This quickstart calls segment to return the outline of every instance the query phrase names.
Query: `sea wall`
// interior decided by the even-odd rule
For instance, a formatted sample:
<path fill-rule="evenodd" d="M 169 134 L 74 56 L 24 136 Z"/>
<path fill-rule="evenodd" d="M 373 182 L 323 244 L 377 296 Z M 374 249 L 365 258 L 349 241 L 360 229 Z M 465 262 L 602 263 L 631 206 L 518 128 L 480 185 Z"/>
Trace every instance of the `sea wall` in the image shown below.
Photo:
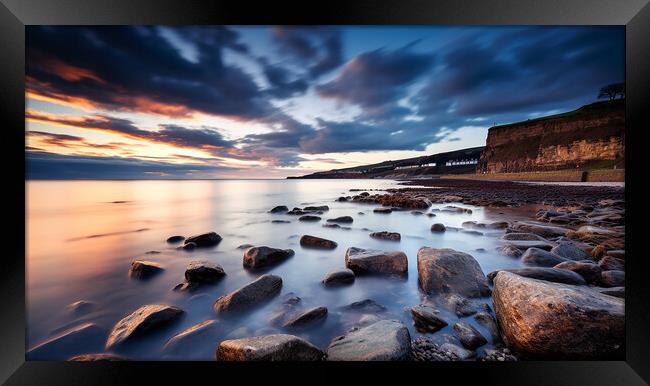
<path fill-rule="evenodd" d="M 594 103 L 571 112 L 553 116 L 490 128 L 485 147 L 477 167 L 477 173 L 503 173 L 578 169 L 582 170 L 624 167 L 625 148 L 624 143 L 625 119 L 625 105 L 623 100 Z"/>

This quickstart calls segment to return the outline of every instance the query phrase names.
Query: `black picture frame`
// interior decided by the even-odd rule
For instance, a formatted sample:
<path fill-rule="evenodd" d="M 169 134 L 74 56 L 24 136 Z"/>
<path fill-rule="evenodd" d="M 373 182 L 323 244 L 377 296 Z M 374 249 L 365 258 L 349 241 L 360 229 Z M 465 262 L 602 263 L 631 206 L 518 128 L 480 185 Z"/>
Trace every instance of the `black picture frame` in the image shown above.
<path fill-rule="evenodd" d="M 635 224 L 642 215 L 644 189 L 643 130 L 647 130 L 650 89 L 650 6 L 646 0 L 514 0 L 380 1 L 360 0 L 292 3 L 280 2 L 169 0 L 0 0 L 0 111 L 2 123 L 5 209 L 4 252 L 0 261 L 0 281 L 2 301 L 0 323 L 0 381 L 10 385 L 168 383 L 172 382 L 199 383 L 200 377 L 211 382 L 232 382 L 232 378 L 249 384 L 257 377 L 266 382 L 283 381 L 313 382 L 368 381 L 370 376 L 394 375 L 408 382 L 420 377 L 427 382 L 441 382 L 445 379 L 463 383 L 467 381 L 505 385 L 620 385 L 647 384 L 650 380 L 650 300 L 649 259 L 645 254 L 643 241 L 645 228 L 626 228 L 627 271 L 626 312 L 626 361 L 541 361 L 506 363 L 469 362 L 413 363 L 369 363 L 263 364 L 264 369 L 253 369 L 251 364 L 225 364 L 205 362 L 124 362 L 102 363 L 50 362 L 25 362 L 25 355 L 25 112 L 24 77 L 25 65 L 25 25 L 204 24 L 412 24 L 475 25 L 626 25 L 626 199 L 628 224 Z"/>

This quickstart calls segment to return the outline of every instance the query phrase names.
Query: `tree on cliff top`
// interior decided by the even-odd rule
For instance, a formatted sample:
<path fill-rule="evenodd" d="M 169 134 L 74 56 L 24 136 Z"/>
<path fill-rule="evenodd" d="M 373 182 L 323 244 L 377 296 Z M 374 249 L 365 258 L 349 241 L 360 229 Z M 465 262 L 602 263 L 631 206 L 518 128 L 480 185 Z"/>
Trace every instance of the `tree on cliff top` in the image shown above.
<path fill-rule="evenodd" d="M 602 87 L 598 95 L 598 99 L 607 97 L 611 100 L 615 99 L 620 96 L 622 100 L 625 96 L 625 83 L 620 83 L 612 84 Z"/>

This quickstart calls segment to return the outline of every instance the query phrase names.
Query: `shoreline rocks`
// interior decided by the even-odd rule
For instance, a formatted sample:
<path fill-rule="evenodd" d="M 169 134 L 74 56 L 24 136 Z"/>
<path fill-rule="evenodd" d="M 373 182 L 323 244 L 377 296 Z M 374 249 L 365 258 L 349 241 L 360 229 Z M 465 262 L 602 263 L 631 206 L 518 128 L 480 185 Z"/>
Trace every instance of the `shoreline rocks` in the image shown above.
<path fill-rule="evenodd" d="M 294 251 L 291 249 L 281 249 L 264 246 L 252 247 L 246 250 L 243 255 L 243 266 L 247 268 L 254 269 L 265 267 L 274 264 L 276 264 L 294 255 Z"/>
<path fill-rule="evenodd" d="M 489 295 L 490 291 L 487 280 L 478 263 L 471 255 L 448 248 L 440 249 L 426 247 L 418 249 L 417 260 L 419 283 L 421 288 L 428 294 L 435 293 L 452 293 L 467 297 L 480 297 Z"/>
<path fill-rule="evenodd" d="M 207 233 L 191 236 L 185 239 L 185 244 L 193 243 L 196 244 L 196 247 L 209 247 L 216 246 L 222 240 L 221 236 L 214 232 L 209 232 Z"/>
<path fill-rule="evenodd" d="M 340 217 L 328 219 L 325 221 L 332 223 L 351 223 L 354 221 L 352 217 L 350 216 L 342 216 Z"/>
<path fill-rule="evenodd" d="M 439 312 L 431 307 L 423 306 L 417 306 L 411 308 L 411 312 L 413 319 L 414 325 L 419 331 L 424 332 L 436 332 L 449 324 L 444 320 L 438 316 Z"/>
<path fill-rule="evenodd" d="M 303 339 L 293 335 L 283 334 L 268 335 L 222 341 L 217 347 L 216 358 L 219 361 L 315 361 L 322 360 L 324 356 L 323 352 L 315 346 Z"/>
<path fill-rule="evenodd" d="M 293 328 L 302 327 L 313 324 L 317 322 L 321 322 L 327 317 L 328 311 L 327 307 L 314 307 L 292 318 L 283 324 L 283 327 L 288 328 Z"/>
<path fill-rule="evenodd" d="M 284 205 L 280 205 L 275 207 L 270 210 L 269 209 L 269 213 L 282 213 L 287 212 L 289 211 L 288 207 Z"/>
<path fill-rule="evenodd" d="M 395 232 L 381 231 L 379 232 L 373 232 L 368 235 L 372 238 L 379 239 L 393 241 L 400 241 L 401 237 L 400 233 Z"/>
<path fill-rule="evenodd" d="M 541 267 L 553 267 L 561 263 L 569 260 L 562 257 L 553 253 L 538 248 L 532 247 L 534 248 L 528 248 L 523 254 L 521 258 L 523 263 L 526 265 Z"/>
<path fill-rule="evenodd" d="M 166 241 L 168 243 L 177 243 L 181 242 L 186 239 L 185 238 L 184 236 L 176 235 L 175 235 L 167 238 Z"/>
<path fill-rule="evenodd" d="M 160 304 L 154 304 L 152 305 L 146 305 L 139 308 L 116 323 L 109 335 L 105 345 L 107 350 L 121 345 L 142 334 L 154 329 L 165 326 L 178 319 L 185 312 L 178 307 Z"/>
<path fill-rule="evenodd" d="M 464 347 L 471 350 L 474 350 L 481 346 L 485 345 L 487 343 L 487 339 L 475 328 L 469 324 L 465 322 L 459 322 L 453 325 L 454 330 L 458 335 L 460 340 Z"/>
<path fill-rule="evenodd" d="M 300 240 L 300 245 L 304 247 L 320 249 L 334 249 L 339 245 L 335 242 L 327 239 L 309 235 L 303 235 Z"/>
<path fill-rule="evenodd" d="M 218 314 L 241 312 L 249 309 L 266 302 L 280 293 L 282 286 L 282 280 L 279 276 L 266 274 L 261 276 L 256 280 L 228 294 L 222 296 L 217 299 L 213 306 L 214 311 Z"/>
<path fill-rule="evenodd" d="M 354 283 L 355 279 L 355 273 L 350 269 L 340 269 L 342 270 L 332 271 L 326 274 L 322 281 L 325 286 L 330 287 L 345 285 Z"/>
<path fill-rule="evenodd" d="M 586 285 L 587 283 L 583 277 L 579 274 L 570 270 L 544 267 L 527 267 L 529 268 L 511 269 L 507 269 L 497 270 L 489 273 L 488 278 L 491 283 L 499 272 L 507 272 L 519 275 L 519 276 L 552 282 L 573 285 Z"/>
<path fill-rule="evenodd" d="M 313 215 L 304 215 L 298 218 L 299 221 L 308 222 L 313 222 L 320 221 L 321 219 L 321 217 Z"/>
<path fill-rule="evenodd" d="M 145 280 L 150 278 L 165 270 L 160 264 L 152 261 L 141 260 L 137 260 L 132 262 L 128 273 L 130 278 Z"/>
<path fill-rule="evenodd" d="M 409 360 L 411 357 L 411 344 L 409 331 L 401 322 L 394 320 L 382 320 L 361 328 L 355 329 L 334 339 L 327 348 L 327 361 L 398 361 Z"/>
<path fill-rule="evenodd" d="M 406 255 L 400 251 L 384 251 L 359 248 L 355 247 L 351 247 L 346 250 L 345 259 L 346 267 L 352 270 L 356 274 L 392 274 L 403 275 L 407 273 L 408 269 L 408 260 Z"/>
<path fill-rule="evenodd" d="M 72 327 L 50 338 L 30 349 L 26 353 L 27 360 L 53 360 L 53 358 L 58 358 L 63 359 L 89 351 L 101 350 L 103 341 L 106 336 L 106 330 L 93 323 L 82 323 L 82 324 Z"/>
<path fill-rule="evenodd" d="M 446 231 L 446 228 L 444 224 L 438 223 L 436 223 L 431 226 L 431 230 L 432 232 L 441 233 Z"/>

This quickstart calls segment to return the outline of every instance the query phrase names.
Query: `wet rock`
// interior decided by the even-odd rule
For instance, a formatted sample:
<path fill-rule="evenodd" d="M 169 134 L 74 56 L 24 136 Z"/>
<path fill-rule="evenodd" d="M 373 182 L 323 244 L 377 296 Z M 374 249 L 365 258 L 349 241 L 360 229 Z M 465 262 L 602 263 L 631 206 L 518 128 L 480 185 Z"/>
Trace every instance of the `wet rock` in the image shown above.
<path fill-rule="evenodd" d="M 422 332 L 435 332 L 439 330 L 448 325 L 448 323 L 440 317 L 438 316 L 439 312 L 433 308 L 425 306 L 417 306 L 411 308 L 411 313 L 413 317 L 414 324 L 417 329 Z"/>
<path fill-rule="evenodd" d="M 418 337 L 412 341 L 412 357 L 414 361 L 453 361 L 460 360 L 460 357 L 455 354 L 453 349 L 446 348 L 444 349 L 430 339 L 423 337 Z M 460 349 L 469 353 L 470 351 L 457 346 Z"/>
<path fill-rule="evenodd" d="M 519 257 L 524 253 L 519 248 L 513 245 L 509 244 L 505 244 L 496 248 L 497 251 L 506 256 L 515 257 Z"/>
<path fill-rule="evenodd" d="M 72 327 L 41 343 L 29 350 L 26 354 L 27 360 L 50 360 L 63 359 L 92 350 L 100 350 L 102 346 L 102 341 L 105 337 L 106 331 L 94 323 L 84 323 L 80 325 Z"/>
<path fill-rule="evenodd" d="M 545 238 L 563 236 L 565 236 L 570 229 L 554 226 L 545 225 L 539 224 L 532 222 L 527 222 L 523 221 L 513 223 L 509 229 L 513 230 L 517 232 L 527 233 L 531 233 L 536 234 Z"/>
<path fill-rule="evenodd" d="M 569 270 L 545 267 L 527 267 L 529 268 L 510 269 L 506 269 L 494 271 L 488 274 L 488 279 L 492 282 L 498 273 L 504 271 L 516 274 L 520 276 L 546 281 L 574 285 L 586 285 L 585 279 L 577 273 Z"/>
<path fill-rule="evenodd" d="M 344 196 L 337 198 L 337 200 L 335 201 L 340 202 L 347 202 L 348 200 L 348 198 L 346 197 L 342 197 Z"/>
<path fill-rule="evenodd" d="M 402 275 L 407 273 L 408 269 L 408 262 L 407 257 L 402 251 L 382 251 L 352 247 L 347 249 L 345 257 L 345 261 L 346 267 L 352 270 L 357 274 L 397 274 Z"/>
<path fill-rule="evenodd" d="M 472 315 L 476 313 L 477 311 L 472 303 L 466 298 L 457 294 L 442 294 L 439 299 L 440 303 L 447 309 L 455 313 L 458 317 L 462 317 Z"/>
<path fill-rule="evenodd" d="M 181 248 L 189 251 L 194 250 L 197 246 L 197 244 L 193 242 L 186 242 Z"/>
<path fill-rule="evenodd" d="M 322 283 L 326 286 L 330 287 L 348 284 L 352 284 L 355 280 L 355 276 L 353 271 L 349 269 L 344 269 L 330 272 L 322 279 Z"/>
<path fill-rule="evenodd" d="M 136 279 L 147 279 L 163 271 L 164 269 L 160 264 L 152 261 L 137 260 L 132 262 L 129 271 L 129 277 Z"/>
<path fill-rule="evenodd" d="M 357 329 L 336 338 L 331 342 L 327 349 L 327 359 L 330 361 L 394 361 L 409 360 L 411 356 L 411 344 L 409 331 L 401 322 L 393 320 L 382 320 L 368 326 Z"/>
<path fill-rule="evenodd" d="M 243 264 L 245 268 L 256 269 L 278 263 L 294 255 L 294 251 L 291 249 L 280 249 L 263 246 L 258 247 L 253 247 L 246 250 L 243 256 Z"/>
<path fill-rule="evenodd" d="M 86 314 L 92 311 L 96 307 L 96 303 L 84 300 L 80 300 L 70 304 L 66 306 L 66 310 L 78 316 L 81 315 Z"/>
<path fill-rule="evenodd" d="M 582 262 L 574 261 L 568 261 L 557 264 L 554 268 L 572 271 L 575 272 L 583 277 L 587 283 L 594 283 L 600 280 L 602 270 L 599 266 L 593 263 Z"/>
<path fill-rule="evenodd" d="M 501 236 L 501 240 L 518 241 L 538 241 L 549 242 L 545 238 L 533 233 L 527 233 L 516 232 L 512 233 L 507 233 Z"/>
<path fill-rule="evenodd" d="M 300 208 L 293 208 L 293 209 L 285 214 L 290 215 L 297 215 L 301 216 L 306 214 L 307 212 L 304 211 Z"/>
<path fill-rule="evenodd" d="M 490 229 L 505 229 L 509 227 L 509 223 L 504 221 L 500 221 L 502 222 L 495 222 L 488 224 L 487 223 L 487 228 Z"/>
<path fill-rule="evenodd" d="M 377 208 L 372 211 L 375 213 L 387 214 L 392 213 L 392 209 L 390 208 Z"/>
<path fill-rule="evenodd" d="M 105 347 L 107 350 L 121 345 L 140 335 L 160 327 L 167 325 L 176 320 L 185 312 L 181 309 L 173 306 L 158 304 L 146 305 L 139 308 L 135 311 L 117 322 L 109 334 Z"/>
<path fill-rule="evenodd" d="M 531 240 L 511 240 L 507 242 L 510 245 L 516 247 L 521 250 L 524 251 L 530 248 L 534 248 L 541 249 L 547 251 L 549 251 L 556 245 L 553 243 L 545 241 Z"/>
<path fill-rule="evenodd" d="M 600 260 L 598 264 L 602 269 L 604 271 L 614 270 L 621 271 L 625 271 L 625 261 L 614 257 L 609 256 L 605 256 Z"/>
<path fill-rule="evenodd" d="M 500 338 L 498 327 L 494 318 L 489 312 L 482 311 L 474 315 L 474 319 L 480 324 L 482 325 L 489 331 L 493 341 L 497 341 L 501 339 Z"/>
<path fill-rule="evenodd" d="M 460 340 L 464 347 L 473 350 L 487 343 L 486 338 L 481 335 L 481 333 L 468 323 L 463 322 L 459 322 L 454 324 L 453 328 L 458 335 Z"/>
<path fill-rule="evenodd" d="M 220 265 L 211 263 L 204 261 L 192 261 L 188 265 L 184 274 L 186 281 L 196 283 L 211 283 L 216 281 L 226 275 L 226 273 Z"/>
<path fill-rule="evenodd" d="M 335 218 L 329 219 L 328 218 L 327 222 L 334 223 L 351 223 L 353 222 L 353 218 L 350 216 L 343 216 Z"/>
<path fill-rule="evenodd" d="M 607 255 L 613 257 L 624 260 L 625 258 L 625 250 L 610 250 L 606 252 Z"/>
<path fill-rule="evenodd" d="M 371 299 L 365 299 L 363 300 L 354 302 L 346 306 L 342 307 L 343 310 L 355 311 L 368 312 L 373 312 L 375 313 L 385 311 L 387 308 Z"/>
<path fill-rule="evenodd" d="M 269 300 L 280 293 L 282 286 L 282 280 L 279 276 L 266 274 L 261 276 L 256 280 L 247 285 L 217 299 L 213 306 L 215 313 L 220 314 L 245 311 Z"/>
<path fill-rule="evenodd" d="M 308 206 L 303 209 L 305 211 L 315 212 L 320 212 L 329 211 L 329 207 L 326 205 L 322 206 Z"/>
<path fill-rule="evenodd" d="M 292 223 L 290 221 L 286 220 L 272 220 L 271 223 L 282 224 Z"/>
<path fill-rule="evenodd" d="M 370 325 L 381 320 L 378 316 L 371 314 L 364 314 L 359 318 L 358 325 L 361 327 Z"/>
<path fill-rule="evenodd" d="M 620 298 L 625 298 L 625 287 L 621 286 L 622 287 L 615 287 L 607 288 L 595 287 L 594 289 L 599 292 L 603 294 Z"/>
<path fill-rule="evenodd" d="M 92 354 L 83 354 L 72 357 L 67 361 L 90 362 L 106 362 L 121 361 L 125 361 L 129 360 L 128 358 L 112 354 L 106 353 L 96 353 Z"/>
<path fill-rule="evenodd" d="M 472 358 L 476 356 L 475 352 L 464 348 L 452 343 L 445 343 L 440 346 L 440 350 L 448 355 L 446 356 L 451 356 L 455 358 L 455 360 L 467 360 Z"/>
<path fill-rule="evenodd" d="M 172 236 L 171 236 L 165 241 L 168 243 L 176 243 L 181 242 L 186 239 L 185 238 L 184 236 L 176 235 Z"/>
<path fill-rule="evenodd" d="M 455 213 L 463 214 L 464 213 L 469 214 L 473 213 L 471 209 L 454 206 L 446 206 L 440 210 L 444 212 Z"/>
<path fill-rule="evenodd" d="M 428 217 L 434 217 L 437 215 L 434 213 L 430 213 L 430 212 L 426 214 Z"/>
<path fill-rule="evenodd" d="M 585 359 L 609 357 L 620 350 L 625 340 L 624 305 L 623 300 L 597 292 L 585 286 L 574 286 L 531 279 L 507 272 L 501 272 L 495 277 L 492 296 L 498 321 L 502 331 L 502 336 L 507 346 L 516 351 L 531 357 L 553 359 Z"/>
<path fill-rule="evenodd" d="M 401 240 L 401 236 L 399 233 L 395 232 L 382 231 L 380 232 L 373 232 L 368 235 L 373 238 L 386 240 L 393 241 L 399 241 Z"/>
<path fill-rule="evenodd" d="M 308 222 L 313 222 L 320 221 L 321 219 L 321 217 L 313 215 L 304 215 L 300 217 L 299 216 L 299 221 Z"/>
<path fill-rule="evenodd" d="M 304 247 L 323 249 L 335 249 L 339 245 L 335 242 L 327 239 L 309 235 L 303 235 L 300 240 L 300 245 Z"/>
<path fill-rule="evenodd" d="M 610 270 L 608 271 L 603 271 L 601 274 L 600 285 L 604 287 L 618 287 L 625 286 L 625 272 L 617 270 Z"/>
<path fill-rule="evenodd" d="M 446 248 L 442 249 L 424 247 L 419 249 L 417 257 L 419 281 L 421 287 L 425 293 L 452 293 L 467 297 L 477 297 L 486 296 L 490 294 L 487 280 L 478 263 L 471 255 L 451 249 Z"/>
<path fill-rule="evenodd" d="M 283 327 L 290 328 L 303 327 L 307 325 L 322 321 L 327 317 L 328 311 L 327 307 L 316 307 L 308 310 L 295 317 L 284 323 Z"/>
<path fill-rule="evenodd" d="M 214 232 L 206 233 L 188 237 L 185 241 L 185 244 L 191 243 L 195 243 L 197 247 L 207 247 L 216 246 L 222 240 L 221 236 Z"/>
<path fill-rule="evenodd" d="M 249 244 L 242 244 L 238 246 L 237 249 L 243 250 L 253 247 L 253 245 Z"/>
<path fill-rule="evenodd" d="M 550 252 L 537 248 L 528 248 L 522 256 L 522 262 L 527 265 L 542 267 L 553 267 L 559 264 L 568 260 L 560 256 Z"/>
<path fill-rule="evenodd" d="M 573 242 L 567 241 L 561 241 L 556 246 L 551 249 L 551 252 L 556 254 L 566 259 L 577 261 L 587 259 L 591 256 L 588 253 L 577 246 Z"/>
<path fill-rule="evenodd" d="M 444 224 L 438 223 L 436 223 L 431 226 L 431 231 L 434 232 L 440 233 L 441 232 L 445 232 L 446 230 L 446 228 Z"/>
<path fill-rule="evenodd" d="M 216 357 L 218 361 L 317 361 L 323 359 L 324 353 L 315 346 L 303 339 L 296 336 L 285 334 L 274 334 L 268 335 L 244 338 L 240 339 L 222 341 L 217 348 Z"/>
<path fill-rule="evenodd" d="M 163 353 L 179 356 L 177 355 L 182 355 L 184 359 L 189 359 L 201 357 L 199 354 L 210 354 L 204 352 L 205 350 L 201 348 L 207 340 L 212 340 L 216 334 L 218 324 L 216 320 L 205 320 L 186 329 L 170 338 L 163 347 Z M 212 348 L 206 348 L 211 352 Z"/>
<path fill-rule="evenodd" d="M 288 212 L 289 210 L 287 206 L 281 205 L 280 206 L 276 206 L 270 210 L 269 209 L 269 213 L 279 213 Z"/>
<path fill-rule="evenodd" d="M 411 211 L 411 214 L 416 215 L 423 215 L 424 213 L 420 211 Z"/>
<path fill-rule="evenodd" d="M 486 348 L 482 357 L 477 360 L 482 361 L 490 361 L 507 362 L 516 361 L 518 360 L 516 356 L 512 354 L 512 353 L 509 349 L 505 347 L 494 349 L 490 349 Z"/>

